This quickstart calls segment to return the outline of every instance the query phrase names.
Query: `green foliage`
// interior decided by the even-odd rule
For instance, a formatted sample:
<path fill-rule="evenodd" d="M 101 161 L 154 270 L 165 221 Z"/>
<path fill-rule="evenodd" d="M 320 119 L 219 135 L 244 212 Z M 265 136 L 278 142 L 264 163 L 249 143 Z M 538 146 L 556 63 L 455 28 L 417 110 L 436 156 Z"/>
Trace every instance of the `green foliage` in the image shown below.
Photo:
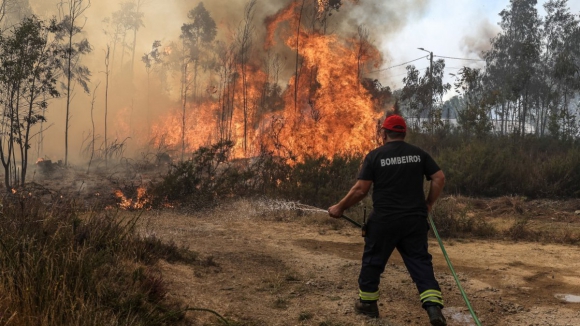
<path fill-rule="evenodd" d="M 188 40 L 192 41 L 193 45 L 196 45 L 200 43 L 209 44 L 215 39 L 217 32 L 217 27 L 215 22 L 208 11 L 205 8 L 203 2 L 200 2 L 195 8 L 189 11 L 188 16 L 192 21 L 191 23 L 182 25 L 182 37 Z"/>
<path fill-rule="evenodd" d="M 46 207 L 34 197 L 4 197 L 0 221 L 0 267 L 3 272 L 0 281 L 0 291 L 2 295 L 0 323 L 5 324 L 10 319 L 10 323 L 16 325 L 168 325 L 184 324 L 184 315 L 179 307 L 165 299 L 166 287 L 154 263 L 161 258 L 190 262 L 192 258 L 185 250 L 172 245 L 165 245 L 152 239 L 142 239 L 136 235 L 134 227 L 139 216 L 126 218 L 117 215 L 99 214 L 79 216 L 73 203 L 58 203 L 51 207 Z"/>
<path fill-rule="evenodd" d="M 325 208 L 337 202 L 348 192 L 355 182 L 363 158 L 359 155 L 335 155 L 332 160 L 325 157 L 306 157 L 303 162 L 298 163 L 292 167 L 287 181 L 280 185 L 280 192 L 285 198 L 299 201 L 299 202 L 317 207 Z"/>
<path fill-rule="evenodd" d="M 345 195 L 355 182 L 362 156 L 337 155 L 331 160 L 324 157 L 308 157 L 302 162 L 291 163 L 282 158 L 274 156 L 270 153 L 264 153 L 255 159 L 227 161 L 233 142 L 223 141 L 209 147 L 202 147 L 194 153 L 192 159 L 175 164 L 161 182 L 152 186 L 151 193 L 157 202 L 153 205 L 160 205 L 165 200 L 172 202 L 180 201 L 196 207 L 208 207 L 220 200 L 241 196 L 265 195 L 299 201 L 305 204 L 321 207 L 327 207 Z"/>
<path fill-rule="evenodd" d="M 255 171 L 254 185 L 257 194 L 265 195 L 275 197 L 280 194 L 280 189 L 284 187 L 292 170 L 292 167 L 283 157 L 275 156 L 271 153 L 262 153 L 252 164 L 252 171 Z"/>
<path fill-rule="evenodd" d="M 467 142 L 456 142 L 456 146 L 439 145 L 439 154 L 434 157 L 445 173 L 447 178 L 446 189 L 448 193 L 460 194 L 468 196 L 486 196 L 523 195 L 531 198 L 546 197 L 577 197 L 580 191 L 577 185 L 580 184 L 580 149 L 573 145 L 567 146 L 554 140 L 541 139 L 533 137 L 526 139 L 516 139 L 509 137 L 488 137 L 483 140 L 474 140 Z"/>
<path fill-rule="evenodd" d="M 264 196 L 292 200 L 316 207 L 328 207 L 342 198 L 355 183 L 363 155 L 336 155 L 331 159 L 324 157 L 307 157 L 301 162 L 294 162 L 265 152 L 253 159 L 228 161 L 229 153 L 233 145 L 229 142 L 221 142 L 209 147 L 202 147 L 192 155 L 192 159 L 175 164 L 161 182 L 153 185 L 150 192 L 157 206 L 165 201 L 185 203 L 195 207 L 208 207 L 221 200 L 243 196 Z M 565 145 L 553 139 L 536 138 L 488 137 L 481 139 L 465 139 L 459 134 L 429 136 L 412 134 L 410 138 L 411 143 L 428 148 L 447 177 L 444 193 L 480 197 L 497 197 L 509 195 L 525 196 L 529 198 L 557 198 L 578 196 L 580 180 L 580 149 L 573 144 Z M 370 207 L 370 198 L 365 198 L 366 204 Z M 466 225 L 467 230 L 473 226 Z"/>
<path fill-rule="evenodd" d="M 441 109 L 443 96 L 452 86 L 447 83 L 443 83 L 445 63 L 445 61 L 441 59 L 436 61 L 432 61 L 430 70 L 426 70 L 425 74 L 422 77 L 420 73 L 413 65 L 407 66 L 407 76 L 402 80 L 405 84 L 402 90 L 400 98 L 405 109 L 413 120 L 408 121 L 408 124 L 411 129 L 433 132 L 443 127 L 441 118 L 442 114 Z M 425 120 L 420 120 L 423 118 L 428 118 Z"/>
<path fill-rule="evenodd" d="M 152 186 L 151 192 L 155 200 L 154 205 L 158 206 L 165 201 L 174 202 L 179 201 L 190 206 L 201 208 L 213 205 L 219 199 L 224 199 L 245 194 L 249 191 L 253 190 L 256 186 L 252 179 L 257 173 L 249 169 L 247 163 L 242 162 L 238 164 L 228 161 L 229 154 L 233 146 L 232 141 L 223 141 L 208 147 L 202 147 L 194 152 L 191 159 L 172 165 L 171 169 L 161 182 Z"/>
<path fill-rule="evenodd" d="M 457 93 L 463 94 L 462 98 L 464 103 L 462 107 L 457 110 L 457 119 L 458 125 L 463 134 L 468 137 L 471 136 L 482 137 L 488 134 L 492 128 L 492 124 L 489 115 L 489 106 L 486 102 L 488 101 L 482 88 L 482 74 L 480 69 L 475 69 L 464 67 L 458 73 L 458 79 L 455 84 Z"/>
<path fill-rule="evenodd" d="M 2 106 L 0 124 L 2 126 L 0 134 L 3 140 L 0 144 L 0 154 L 5 176 L 5 187 L 15 186 L 15 181 L 19 179 L 22 186 L 25 181 L 28 163 L 28 152 L 31 146 L 30 142 L 34 134 L 32 127 L 47 120 L 44 115 L 49 99 L 60 96 L 56 86 L 59 65 L 58 58 L 60 53 L 55 44 L 50 41 L 53 31 L 42 21 L 38 20 L 35 16 L 28 17 L 11 29 L 0 34 L 0 102 Z M 15 171 L 14 165 L 17 160 L 21 162 L 19 176 L 11 175 L 10 170 Z M 14 148 L 19 148 L 17 157 Z"/>
<path fill-rule="evenodd" d="M 538 136 L 549 136 L 563 140 L 579 139 L 578 120 L 580 113 L 574 99 L 580 94 L 580 76 L 578 66 L 580 55 L 577 44 L 580 39 L 580 19 L 572 13 L 566 0 L 551 0 L 544 3 L 546 16 L 540 18 L 536 0 L 510 1 L 506 9 L 499 13 L 501 20 L 499 24 L 501 31 L 491 40 L 490 49 L 482 53 L 487 65 L 481 70 L 464 67 L 457 75 L 457 88 L 466 105 L 458 111 L 458 124 L 465 136 L 475 135 L 480 137 L 491 132 L 507 135 L 521 135 L 534 134 Z"/>
<path fill-rule="evenodd" d="M 73 92 L 73 86 L 76 82 L 81 86 L 84 92 L 90 93 L 89 86 L 91 72 L 87 67 L 79 63 L 81 57 L 88 54 L 93 50 L 87 38 L 76 39 L 83 34 L 83 26 L 78 21 L 85 10 L 90 7 L 90 1 L 80 0 L 72 0 L 59 7 L 62 20 L 58 21 L 53 21 L 51 28 L 55 35 L 56 40 L 60 43 L 59 58 L 61 62 L 62 75 L 64 79 L 62 83 L 63 92 L 67 97 L 67 102 L 69 102 Z"/>

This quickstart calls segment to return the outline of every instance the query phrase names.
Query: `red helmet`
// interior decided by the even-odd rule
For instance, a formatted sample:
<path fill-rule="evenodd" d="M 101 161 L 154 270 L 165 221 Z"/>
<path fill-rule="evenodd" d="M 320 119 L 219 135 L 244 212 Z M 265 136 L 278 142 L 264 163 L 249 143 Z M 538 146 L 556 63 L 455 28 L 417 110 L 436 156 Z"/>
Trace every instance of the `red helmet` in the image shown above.
<path fill-rule="evenodd" d="M 382 128 L 392 131 L 404 133 L 406 132 L 406 123 L 404 119 L 401 116 L 397 115 L 391 115 L 386 118 L 383 123 Z"/>

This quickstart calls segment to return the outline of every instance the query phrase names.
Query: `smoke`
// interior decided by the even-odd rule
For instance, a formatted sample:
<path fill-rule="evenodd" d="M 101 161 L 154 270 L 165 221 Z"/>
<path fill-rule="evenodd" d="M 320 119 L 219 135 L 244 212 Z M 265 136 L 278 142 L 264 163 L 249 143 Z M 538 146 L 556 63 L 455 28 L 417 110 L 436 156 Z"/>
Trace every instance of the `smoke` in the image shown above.
<path fill-rule="evenodd" d="M 133 80 L 127 81 L 129 64 L 131 60 L 131 49 L 125 49 L 124 55 L 118 45 L 113 64 L 109 89 L 109 138 L 137 145 L 138 132 L 143 131 L 147 120 L 151 120 L 177 106 L 178 97 L 161 97 L 158 90 L 147 92 L 147 76 L 141 58 L 144 53 L 149 52 L 154 41 L 160 40 L 164 46 L 179 39 L 182 24 L 188 22 L 187 13 L 196 7 L 200 1 L 182 0 L 141 0 L 144 26 L 138 31 L 136 41 L 135 66 Z M 72 119 L 69 134 L 69 153 L 78 155 L 77 162 L 82 161 L 82 152 L 88 143 L 93 121 L 96 127 L 95 133 L 99 140 L 103 140 L 105 89 L 105 51 L 112 38 L 103 32 L 107 27 L 104 20 L 120 9 L 121 2 L 134 2 L 137 0 L 93 0 L 80 22 L 83 26 L 83 37 L 87 37 L 93 48 L 93 52 L 84 57 L 82 63 L 92 72 L 90 89 L 96 91 L 93 115 L 91 119 L 92 95 L 84 93 L 80 87 L 76 88 L 71 106 Z M 369 32 L 369 40 L 381 48 L 381 43 L 409 23 L 413 17 L 423 14 L 430 0 L 385 1 L 381 0 L 342 0 L 343 6 L 328 19 L 328 33 L 336 33 L 346 37 L 354 37 L 359 26 L 364 26 Z M 218 39 L 231 43 L 235 33 L 243 24 L 245 8 L 249 0 L 205 0 L 204 5 L 218 25 Z M 50 102 L 47 119 L 51 126 L 44 136 L 42 151 L 38 150 L 39 156 L 56 160 L 64 158 L 64 144 L 65 99 L 61 98 Z M 255 29 L 253 42 L 256 49 L 262 49 L 266 34 L 264 21 L 292 2 L 301 0 L 258 0 L 254 18 Z M 43 19 L 59 16 L 58 5 L 62 0 L 8 0 L 18 4 L 18 8 L 26 8 L 26 13 L 31 12 Z M 272 51 L 281 55 L 286 67 L 294 66 L 294 56 L 291 50 L 279 43 Z M 474 49 L 487 43 L 488 37 L 475 45 L 472 38 L 466 38 L 466 47 Z M 173 85 L 171 94 L 179 94 L 179 86 Z M 285 75 L 286 81 L 292 72 L 289 67 Z M 131 32 L 126 41 L 131 44 L 133 37 Z M 17 16 L 12 17 L 17 20 L 23 15 L 22 9 Z M 388 57 L 389 53 L 382 53 L 383 57 Z M 307 14 L 304 19 L 313 19 Z M 32 152 L 36 153 L 37 148 L 33 147 Z M 311 4 L 314 0 L 305 0 Z"/>
<path fill-rule="evenodd" d="M 32 12 L 27 0 L 0 0 L 0 14 L 3 14 L 3 24 L 7 27 L 12 26 L 20 21 L 25 17 L 30 15 Z"/>
<path fill-rule="evenodd" d="M 499 26 L 490 23 L 486 18 L 485 20 L 480 21 L 476 29 L 476 33 L 471 35 L 467 35 L 462 38 L 461 45 L 462 49 L 467 56 L 474 54 L 478 56 L 479 58 L 483 58 L 483 53 L 489 51 L 491 48 L 491 44 L 490 40 L 496 36 L 501 30 Z"/>
<path fill-rule="evenodd" d="M 349 2 L 345 7 L 344 11 L 347 16 L 343 21 L 343 30 L 352 31 L 356 31 L 356 26 L 363 25 L 369 30 L 372 39 L 377 42 L 380 48 L 380 42 L 388 40 L 388 36 L 399 31 L 409 23 L 410 19 L 423 15 L 430 1 L 425 0 L 390 1 L 376 0 L 359 0 L 355 3 Z"/>

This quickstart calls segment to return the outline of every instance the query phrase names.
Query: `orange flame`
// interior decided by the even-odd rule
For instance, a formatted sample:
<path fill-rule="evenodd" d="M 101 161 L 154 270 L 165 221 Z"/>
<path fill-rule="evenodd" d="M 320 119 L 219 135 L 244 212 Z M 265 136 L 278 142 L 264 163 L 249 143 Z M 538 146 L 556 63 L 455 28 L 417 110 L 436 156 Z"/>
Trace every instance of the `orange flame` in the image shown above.
<path fill-rule="evenodd" d="M 149 205 L 150 199 L 146 195 L 146 189 L 143 187 L 137 187 L 137 193 L 135 201 L 131 198 L 126 197 L 121 190 L 114 190 L 115 197 L 119 200 L 119 207 L 123 209 L 143 209 L 148 203 Z"/>
<path fill-rule="evenodd" d="M 335 35 L 327 35 L 302 25 L 304 22 L 299 21 L 299 2 L 293 1 L 286 7 L 265 21 L 267 33 L 264 49 L 269 50 L 280 40 L 299 55 L 300 65 L 282 95 L 283 109 L 264 113 L 260 111 L 258 103 L 265 85 L 269 80 L 267 73 L 261 70 L 259 61 L 249 61 L 244 72 L 239 62 L 235 68 L 238 77 L 233 79 L 233 111 L 230 118 L 231 138 L 235 142 L 234 157 L 250 157 L 258 154 L 260 150 L 267 150 L 280 155 L 291 155 L 300 159 L 307 155 L 320 155 L 331 157 L 336 154 L 360 153 L 376 147 L 376 121 L 383 114 L 376 109 L 370 93 L 363 86 L 361 81 L 362 71 L 365 67 L 376 67 L 383 61 L 380 52 L 370 44 L 364 52 L 360 51 L 360 41 L 355 38 L 345 39 Z M 213 94 L 200 104 L 190 104 L 186 109 L 186 117 L 179 108 L 171 114 L 162 118 L 151 129 L 157 141 L 181 150 L 183 126 L 185 119 L 185 152 L 191 152 L 199 147 L 208 145 L 220 139 L 219 123 L 222 98 Z M 328 9 L 329 0 L 318 0 L 318 14 Z M 242 73 L 246 76 L 247 83 L 246 98 L 243 94 Z"/>

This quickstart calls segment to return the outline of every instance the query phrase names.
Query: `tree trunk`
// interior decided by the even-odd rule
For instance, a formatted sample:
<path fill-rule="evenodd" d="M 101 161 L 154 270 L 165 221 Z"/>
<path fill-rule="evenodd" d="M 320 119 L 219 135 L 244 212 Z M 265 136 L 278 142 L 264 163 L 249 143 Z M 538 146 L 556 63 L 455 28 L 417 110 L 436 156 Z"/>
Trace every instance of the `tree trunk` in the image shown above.
<path fill-rule="evenodd" d="M 303 11 L 305 4 L 305 0 L 303 0 L 302 3 L 299 14 L 297 26 L 296 39 L 296 49 L 295 76 L 294 99 L 294 106 L 295 114 L 298 110 L 298 106 L 297 103 L 298 97 L 299 75 L 299 46 L 300 30 L 302 18 Z"/>
<path fill-rule="evenodd" d="M 134 63 L 135 59 L 136 43 L 137 30 L 135 27 L 133 30 L 133 40 L 132 49 L 131 68 L 131 72 L 130 74 L 131 78 L 133 77 L 134 73 Z"/>
<path fill-rule="evenodd" d="M 72 43 L 73 31 L 69 29 L 69 38 L 68 49 L 71 53 L 68 54 L 67 59 L 67 93 L 66 106 L 65 129 L 65 158 L 64 163 L 66 167 L 68 164 L 68 136 L 70 117 L 70 108 L 71 96 L 70 92 L 71 90 L 72 70 L 71 72 L 72 65 Z M 74 25 L 74 20 L 70 23 Z"/>
<path fill-rule="evenodd" d="M 32 84 L 30 88 L 31 92 L 30 93 L 30 102 L 28 108 L 27 117 L 27 121 L 25 125 L 25 130 L 24 137 L 21 142 L 20 149 L 21 147 L 21 156 L 22 160 L 21 165 L 21 172 L 20 181 L 22 186 L 24 186 L 27 172 L 28 160 L 29 146 L 29 142 L 31 125 L 31 121 L 33 110 L 34 99 L 36 95 L 34 91 L 36 83 L 36 79 L 33 79 Z"/>
<path fill-rule="evenodd" d="M 92 138 L 91 149 L 91 153 L 88 164 L 87 170 L 87 174 L 89 174 L 92 161 L 94 157 L 95 151 L 95 134 L 96 128 L 95 130 L 94 113 L 94 105 L 96 101 L 96 92 L 99 86 L 99 83 L 95 88 L 93 92 L 93 96 L 91 104 L 91 113 L 90 113 L 92 128 Z"/>
<path fill-rule="evenodd" d="M 106 69 L 105 73 L 106 77 L 105 92 L 105 100 L 104 135 L 104 141 L 105 145 L 104 152 L 105 166 L 109 165 L 108 164 L 108 146 L 107 129 L 108 125 L 107 121 L 108 115 L 108 102 L 109 80 L 109 76 L 110 72 L 109 67 L 109 61 L 110 49 L 108 45 L 107 48 L 105 60 L 105 65 Z"/>
<path fill-rule="evenodd" d="M 124 72 L 123 68 L 125 51 L 126 41 L 127 30 L 125 29 L 123 33 L 123 38 L 121 44 L 122 42 L 121 51 L 122 51 L 121 56 L 121 61 L 120 66 L 121 70 L 119 71 Z"/>
<path fill-rule="evenodd" d="M 186 114 L 186 107 L 187 93 L 188 89 L 187 82 L 188 64 L 185 57 L 185 43 L 183 43 L 183 54 L 184 56 L 182 64 L 183 64 L 182 79 L 182 96 L 182 132 L 181 139 L 182 143 L 181 160 L 184 161 L 185 147 L 185 136 Z"/>

